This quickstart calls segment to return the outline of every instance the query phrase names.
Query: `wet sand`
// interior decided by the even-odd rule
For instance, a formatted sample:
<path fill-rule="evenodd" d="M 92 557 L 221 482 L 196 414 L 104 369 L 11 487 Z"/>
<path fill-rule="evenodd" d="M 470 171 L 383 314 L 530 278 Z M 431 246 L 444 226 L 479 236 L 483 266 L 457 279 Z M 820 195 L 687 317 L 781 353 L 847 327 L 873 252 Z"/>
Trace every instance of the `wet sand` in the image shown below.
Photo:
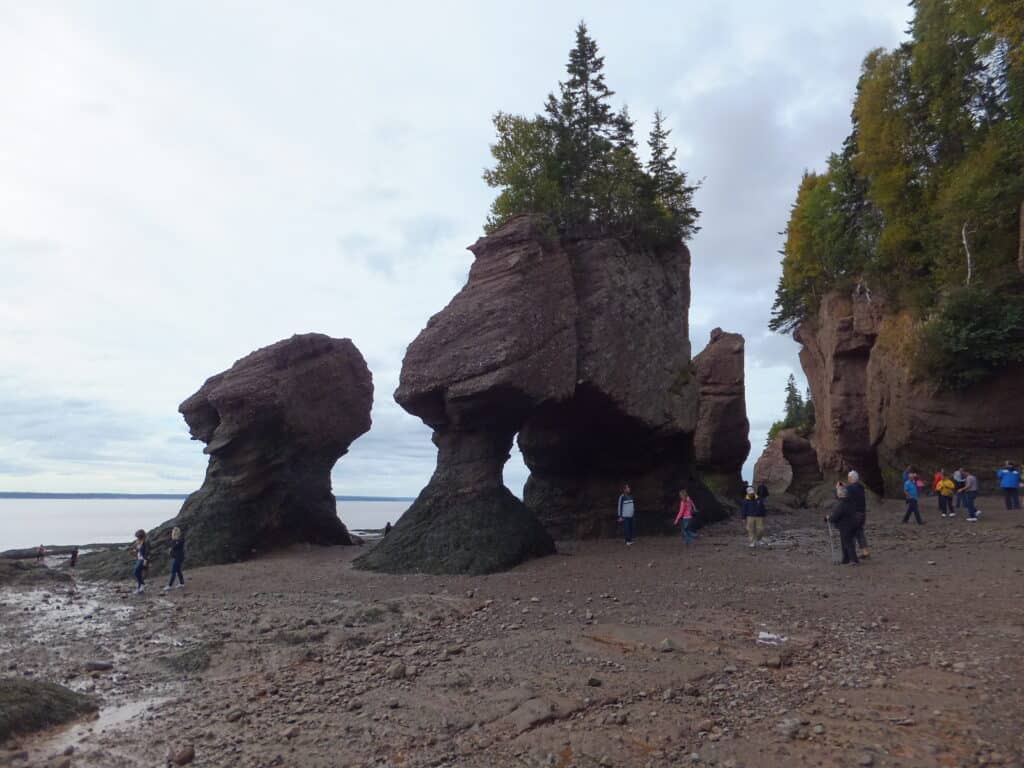
<path fill-rule="evenodd" d="M 194 747 L 196 766 L 661 766 L 699 764 L 726 766 L 1021 766 L 1024 743 L 1021 725 L 1024 708 L 1024 514 L 1003 512 L 991 498 L 980 523 L 941 519 L 925 499 L 927 526 L 899 525 L 903 505 L 891 501 L 868 516 L 873 557 L 857 569 L 831 566 L 824 525 L 814 513 L 768 518 L 769 548 L 749 550 L 738 520 L 713 527 L 688 549 L 677 539 L 642 539 L 630 549 L 615 541 L 569 543 L 557 555 L 490 577 L 385 576 L 350 569 L 358 548 L 298 548 L 245 564 L 186 570 L 187 588 L 163 594 L 164 579 L 154 577 L 145 596 L 135 596 L 131 584 L 9 588 L 0 592 L 2 674 L 35 676 L 96 694 L 103 705 L 99 718 L 9 744 L 0 757 L 17 765 L 156 766 L 186 746 Z M 110 671 L 86 672 L 87 661 L 110 661 Z"/>

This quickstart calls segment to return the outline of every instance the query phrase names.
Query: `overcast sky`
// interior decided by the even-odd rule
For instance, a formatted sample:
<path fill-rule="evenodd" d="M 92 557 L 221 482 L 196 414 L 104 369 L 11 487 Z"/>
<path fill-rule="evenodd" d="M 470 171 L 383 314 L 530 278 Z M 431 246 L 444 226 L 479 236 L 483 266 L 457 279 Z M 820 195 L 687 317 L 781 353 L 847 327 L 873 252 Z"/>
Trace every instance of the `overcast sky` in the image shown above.
<path fill-rule="evenodd" d="M 692 243 L 691 341 L 696 355 L 717 325 L 747 338 L 746 377 L 753 463 L 781 406 L 786 376 L 799 370 L 795 342 L 766 331 L 779 268 L 780 233 L 804 168 L 819 168 L 849 131 L 849 113 L 861 59 L 870 49 L 900 42 L 910 13 L 905 0 L 582 3 L 399 3 L 109 2 L 0 4 L 0 337 L 0 491 L 189 492 L 201 484 L 206 462 L 176 408 L 211 375 L 252 350 L 297 333 L 314 331 L 353 339 L 368 361 L 375 383 L 374 427 L 334 469 L 338 494 L 416 495 L 434 467 L 429 430 L 393 403 L 404 347 L 463 284 L 492 194 L 480 178 L 493 134 L 490 117 L 498 110 L 533 114 L 561 77 L 576 23 L 582 15 L 606 58 L 607 80 L 645 133 L 655 107 L 666 112 L 683 169 L 704 183 L 696 198 L 703 229 Z M 517 458 L 506 467 L 506 482 L 518 494 L 527 473 Z"/>

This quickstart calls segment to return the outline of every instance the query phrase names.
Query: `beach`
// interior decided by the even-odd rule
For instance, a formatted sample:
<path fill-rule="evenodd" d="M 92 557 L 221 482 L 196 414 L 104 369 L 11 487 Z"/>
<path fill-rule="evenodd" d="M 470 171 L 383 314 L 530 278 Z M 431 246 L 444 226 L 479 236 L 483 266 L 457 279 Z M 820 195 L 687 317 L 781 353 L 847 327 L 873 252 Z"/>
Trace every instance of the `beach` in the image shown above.
<path fill-rule="evenodd" d="M 392 576 L 355 571 L 349 565 L 361 547 L 298 547 L 243 563 L 185 571 L 187 588 L 163 594 L 158 573 L 140 597 L 129 583 L 6 588 L 0 597 L 1 649 L 10 674 L 56 681 L 99 697 L 100 717 L 18 742 L 0 755 L 25 755 L 16 765 L 45 765 L 68 749 L 70 765 L 153 766 L 191 747 L 195 766 L 569 766 L 968 765 L 1020 766 L 1024 748 L 1019 715 L 1024 709 L 1024 667 L 1018 660 L 1024 633 L 1024 517 L 998 509 L 992 498 L 981 523 L 941 519 L 929 508 L 924 527 L 901 525 L 902 503 L 886 502 L 869 513 L 872 557 L 856 569 L 831 565 L 824 523 L 813 511 L 768 518 L 768 548 L 749 550 L 738 520 L 712 526 L 689 548 L 674 538 L 643 538 L 627 549 L 617 540 L 565 543 L 557 555 L 526 563 L 510 572 L 482 577 Z M 87 672 L 88 661 L 110 663 L 111 670 Z"/>

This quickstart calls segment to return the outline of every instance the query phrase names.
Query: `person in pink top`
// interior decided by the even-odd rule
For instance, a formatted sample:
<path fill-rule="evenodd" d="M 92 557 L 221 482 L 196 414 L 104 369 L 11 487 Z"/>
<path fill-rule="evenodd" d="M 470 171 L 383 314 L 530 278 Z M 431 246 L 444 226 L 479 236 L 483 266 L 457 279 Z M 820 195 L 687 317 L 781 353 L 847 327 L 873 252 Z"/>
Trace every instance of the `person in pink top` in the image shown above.
<path fill-rule="evenodd" d="M 696 538 L 691 529 L 692 520 L 695 507 L 686 490 L 682 489 L 679 493 L 680 504 L 678 514 L 673 525 L 677 525 L 682 521 L 682 535 L 686 544 L 688 544 Z"/>

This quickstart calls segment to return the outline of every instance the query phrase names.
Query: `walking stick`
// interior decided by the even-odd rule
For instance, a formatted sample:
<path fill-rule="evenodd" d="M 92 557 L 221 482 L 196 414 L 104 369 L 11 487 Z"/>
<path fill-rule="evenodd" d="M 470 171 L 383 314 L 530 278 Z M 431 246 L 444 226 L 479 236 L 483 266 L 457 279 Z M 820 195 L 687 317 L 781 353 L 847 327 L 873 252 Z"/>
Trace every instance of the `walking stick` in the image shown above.
<path fill-rule="evenodd" d="M 831 522 L 827 520 L 828 537 L 829 541 L 831 561 L 834 565 L 837 562 L 836 559 L 833 539 Z"/>

